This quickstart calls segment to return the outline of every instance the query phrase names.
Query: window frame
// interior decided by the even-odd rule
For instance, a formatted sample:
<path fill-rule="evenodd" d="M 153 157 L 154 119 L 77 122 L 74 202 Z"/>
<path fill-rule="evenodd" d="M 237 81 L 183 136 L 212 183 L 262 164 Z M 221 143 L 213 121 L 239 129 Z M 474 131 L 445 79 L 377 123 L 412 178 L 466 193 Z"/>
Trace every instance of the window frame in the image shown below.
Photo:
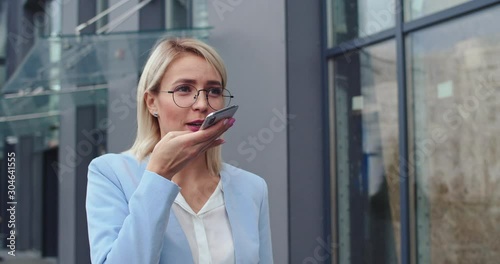
<path fill-rule="evenodd" d="M 397 65 L 398 103 L 399 145 L 400 163 L 399 167 L 400 177 L 400 208 L 401 230 L 401 264 L 417 263 L 416 258 L 416 236 L 414 214 L 415 208 L 413 204 L 414 198 L 414 192 L 410 185 L 414 180 L 408 169 L 409 140 L 412 132 L 408 127 L 412 125 L 408 121 L 410 117 L 408 107 L 411 99 L 407 94 L 405 37 L 413 32 L 480 11 L 499 4 L 500 0 L 483 0 L 471 1 L 406 22 L 404 16 L 404 0 L 396 0 L 395 7 L 400 9 L 395 15 L 396 22 L 395 27 L 368 36 L 351 39 L 334 45 L 330 48 L 328 42 L 332 32 L 329 32 L 329 25 L 333 20 L 328 10 L 333 0 L 322 1 L 322 73 L 323 89 L 327 97 L 324 102 L 326 111 L 324 119 L 325 124 L 330 124 L 326 127 L 327 131 L 328 150 L 325 155 L 327 162 L 325 170 L 325 182 L 331 183 L 329 187 L 330 203 L 326 205 L 325 211 L 329 217 L 328 221 L 331 225 L 327 229 L 328 235 L 332 235 L 334 244 L 339 245 L 338 230 L 336 223 L 337 213 L 336 181 L 335 168 L 335 123 L 334 108 L 332 104 L 335 90 L 334 84 L 330 81 L 329 70 L 329 63 L 336 57 L 359 51 L 364 48 L 394 38 L 396 42 Z M 338 256 L 338 247 L 336 247 L 328 262 L 333 263 L 339 263 Z"/>

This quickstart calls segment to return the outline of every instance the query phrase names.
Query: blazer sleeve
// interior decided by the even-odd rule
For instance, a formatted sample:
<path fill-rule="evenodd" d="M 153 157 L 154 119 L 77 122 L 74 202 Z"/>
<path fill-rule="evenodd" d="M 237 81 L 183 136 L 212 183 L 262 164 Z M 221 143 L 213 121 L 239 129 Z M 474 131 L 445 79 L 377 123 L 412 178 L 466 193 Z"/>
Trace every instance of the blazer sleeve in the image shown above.
<path fill-rule="evenodd" d="M 125 263 L 159 263 L 162 248 L 169 217 L 170 209 L 179 191 L 179 187 L 174 183 L 150 171 L 144 171 L 137 188 L 128 202 L 119 179 L 119 170 L 110 166 L 105 160 L 97 158 L 93 160 L 89 166 L 86 204 L 90 249 L 92 263 L 120 264 Z"/>
<path fill-rule="evenodd" d="M 266 182 L 262 179 L 262 192 L 263 196 L 260 208 L 259 227 L 259 236 L 260 240 L 259 247 L 260 263 L 267 264 L 272 264 L 273 262 L 272 246 L 270 226 L 269 211 L 268 194 L 268 190 Z"/>

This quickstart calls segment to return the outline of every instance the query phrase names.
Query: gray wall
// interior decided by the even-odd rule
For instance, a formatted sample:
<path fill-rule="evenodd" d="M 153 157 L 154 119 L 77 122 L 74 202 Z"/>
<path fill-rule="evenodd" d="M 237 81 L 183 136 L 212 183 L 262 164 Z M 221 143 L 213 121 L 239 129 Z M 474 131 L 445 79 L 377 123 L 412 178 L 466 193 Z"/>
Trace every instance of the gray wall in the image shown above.
<path fill-rule="evenodd" d="M 228 88 L 235 96 L 234 103 L 241 106 L 235 116 L 237 122 L 225 135 L 227 142 L 223 148 L 223 156 L 225 161 L 262 176 L 268 184 L 271 216 L 271 225 L 275 263 L 288 263 L 288 242 L 287 163 L 286 99 L 285 28 L 285 0 L 265 0 L 248 1 L 221 0 L 208 2 L 210 25 L 214 27 L 207 41 L 219 51 L 228 69 Z"/>
<path fill-rule="evenodd" d="M 60 123 L 60 139 L 59 162 L 61 165 L 59 168 L 59 216 L 58 220 L 59 224 L 58 243 L 58 259 L 59 263 L 76 263 L 75 256 L 76 255 L 75 248 L 76 243 L 75 239 L 76 235 L 75 224 L 75 201 L 74 197 L 76 180 L 74 168 L 76 167 L 75 162 L 70 160 L 73 155 L 71 150 L 76 146 L 76 133 L 75 110 L 73 106 L 73 102 L 67 101 L 62 101 L 60 106 L 61 110 Z M 78 1 L 72 0 L 65 0 L 60 2 L 62 3 L 62 25 L 61 30 L 63 34 L 74 34 L 78 21 Z M 71 169 L 65 170 L 61 170 L 63 166 Z M 74 87 L 62 87 L 62 89 L 68 89 Z"/>
<path fill-rule="evenodd" d="M 288 133 L 289 181 L 289 187 L 290 263 L 330 263 L 334 247 L 332 237 L 328 235 L 329 223 L 330 218 L 326 209 L 329 205 L 329 182 L 327 178 L 328 150 L 327 140 L 328 124 L 327 113 L 325 105 L 327 93 L 324 88 L 322 71 L 321 20 L 322 14 L 320 1 L 289 0 L 286 7 L 287 17 L 287 71 L 288 91 L 287 95 L 289 111 L 297 116 L 291 122 Z"/>

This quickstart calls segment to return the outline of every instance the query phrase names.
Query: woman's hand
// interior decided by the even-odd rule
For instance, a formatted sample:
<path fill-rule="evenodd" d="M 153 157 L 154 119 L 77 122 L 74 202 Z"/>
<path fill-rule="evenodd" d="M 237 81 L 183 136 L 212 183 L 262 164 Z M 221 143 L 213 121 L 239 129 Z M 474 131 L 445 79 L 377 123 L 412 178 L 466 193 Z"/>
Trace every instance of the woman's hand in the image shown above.
<path fill-rule="evenodd" d="M 153 150 L 147 167 L 146 169 L 156 173 L 170 180 L 175 174 L 181 170 L 191 161 L 210 148 L 218 146 L 224 143 L 224 140 L 218 138 L 232 126 L 235 120 L 233 117 L 220 122 L 207 129 L 194 132 L 188 131 L 176 131 L 167 133 L 156 145 Z"/>

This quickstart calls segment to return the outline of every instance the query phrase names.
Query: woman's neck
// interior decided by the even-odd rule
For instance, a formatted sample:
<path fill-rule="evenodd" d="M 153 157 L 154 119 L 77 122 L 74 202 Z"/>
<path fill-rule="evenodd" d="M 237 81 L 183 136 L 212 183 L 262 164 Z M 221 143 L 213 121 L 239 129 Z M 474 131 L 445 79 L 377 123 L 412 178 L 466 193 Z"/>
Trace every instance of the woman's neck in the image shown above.
<path fill-rule="evenodd" d="M 208 181 L 212 181 L 216 178 L 218 178 L 218 175 L 213 175 L 209 170 L 207 164 L 205 155 L 201 155 L 191 162 L 182 170 L 175 174 L 172 180 L 174 182 L 181 187 L 181 188 L 187 184 L 191 185 L 204 182 L 208 180 Z"/>

